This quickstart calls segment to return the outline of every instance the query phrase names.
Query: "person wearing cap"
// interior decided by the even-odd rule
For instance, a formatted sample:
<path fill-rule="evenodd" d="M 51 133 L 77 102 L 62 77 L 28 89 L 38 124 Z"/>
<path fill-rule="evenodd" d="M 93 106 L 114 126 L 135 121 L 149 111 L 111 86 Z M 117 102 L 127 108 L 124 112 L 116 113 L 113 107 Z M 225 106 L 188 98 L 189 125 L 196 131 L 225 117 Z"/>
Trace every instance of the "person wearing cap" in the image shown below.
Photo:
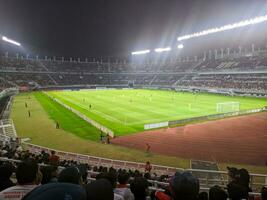
<path fill-rule="evenodd" d="M 190 172 L 186 171 L 182 173 L 176 172 L 174 176 L 170 179 L 169 184 L 169 191 L 170 195 L 167 194 L 162 192 L 157 191 L 154 196 L 156 200 L 198 200 L 199 188 L 199 180 L 193 176 Z"/>
<path fill-rule="evenodd" d="M 24 161 L 18 165 L 16 172 L 17 185 L 6 189 L 1 192 L 0 193 L 0 199 L 3 200 L 21 200 L 25 195 L 36 187 L 41 181 L 41 173 L 39 170 L 38 164 L 35 161 L 31 160 L 26 160 L 28 161 Z"/>
<path fill-rule="evenodd" d="M 64 169 L 60 172 L 58 179 L 58 182 L 70 183 L 80 185 L 82 185 L 82 179 L 79 169 L 76 167 L 68 167 Z"/>

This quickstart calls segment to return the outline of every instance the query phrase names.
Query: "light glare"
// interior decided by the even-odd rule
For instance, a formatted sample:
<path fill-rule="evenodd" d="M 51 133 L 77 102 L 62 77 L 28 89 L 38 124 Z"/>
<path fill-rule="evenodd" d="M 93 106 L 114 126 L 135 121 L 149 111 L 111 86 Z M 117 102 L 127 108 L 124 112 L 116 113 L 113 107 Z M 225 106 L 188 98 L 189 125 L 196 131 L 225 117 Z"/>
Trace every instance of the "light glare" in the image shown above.
<path fill-rule="evenodd" d="M 218 28 L 218 27 L 210 29 L 205 30 L 200 32 L 198 32 L 191 34 L 182 36 L 177 38 L 178 41 L 186 40 L 189 39 L 206 35 L 214 33 L 221 32 L 246 26 L 261 23 L 267 21 L 267 15 L 263 16 L 262 16 L 254 18 L 247 20 L 241 21 L 233 24 L 229 24 Z"/>
<path fill-rule="evenodd" d="M 21 44 L 20 43 L 8 38 L 4 36 L 2 36 L 2 40 L 7 42 L 10 43 L 15 44 L 13 45 L 21 46 Z"/>
<path fill-rule="evenodd" d="M 142 51 L 138 51 L 132 52 L 132 55 L 135 55 L 146 54 L 150 53 L 150 50 L 140 50 Z"/>
<path fill-rule="evenodd" d="M 169 47 L 165 47 L 167 48 L 156 48 L 154 51 L 158 53 L 169 51 L 171 51 L 171 48 Z"/>
<path fill-rule="evenodd" d="M 176 47 L 179 49 L 183 49 L 184 47 L 184 45 L 182 44 L 180 44 Z"/>

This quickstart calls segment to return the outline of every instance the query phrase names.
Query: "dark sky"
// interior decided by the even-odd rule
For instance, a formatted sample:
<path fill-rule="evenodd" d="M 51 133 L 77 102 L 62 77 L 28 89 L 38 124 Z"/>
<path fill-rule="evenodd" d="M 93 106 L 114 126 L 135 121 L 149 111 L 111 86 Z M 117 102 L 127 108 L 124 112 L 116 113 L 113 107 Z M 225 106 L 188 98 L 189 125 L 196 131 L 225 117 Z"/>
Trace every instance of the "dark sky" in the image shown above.
<path fill-rule="evenodd" d="M 110 56 L 130 53 L 131 51 L 141 49 L 152 48 L 176 44 L 176 39 L 178 35 L 189 33 L 212 27 L 234 22 L 263 14 L 267 14 L 267 0 L 86 0 L 0 0 L 0 34 L 6 35 L 21 42 L 29 52 L 44 55 L 52 55 L 70 57 Z"/>

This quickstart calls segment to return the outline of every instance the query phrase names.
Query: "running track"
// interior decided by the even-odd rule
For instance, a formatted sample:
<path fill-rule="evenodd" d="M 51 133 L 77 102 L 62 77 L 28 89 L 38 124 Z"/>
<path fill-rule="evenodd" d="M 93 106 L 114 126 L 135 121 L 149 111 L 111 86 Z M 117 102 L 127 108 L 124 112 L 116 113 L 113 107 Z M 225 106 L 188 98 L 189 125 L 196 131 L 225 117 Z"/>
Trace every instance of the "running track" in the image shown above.
<path fill-rule="evenodd" d="M 149 131 L 131 135 L 114 138 L 111 142 L 114 144 L 142 150 L 146 150 L 146 142 L 151 146 L 150 152 L 173 156 L 194 159 L 232 163 L 239 163 L 257 165 L 265 165 L 267 157 L 267 112 L 263 113 L 255 114 L 219 120 L 196 124 L 188 125 L 181 127 L 171 128 Z"/>

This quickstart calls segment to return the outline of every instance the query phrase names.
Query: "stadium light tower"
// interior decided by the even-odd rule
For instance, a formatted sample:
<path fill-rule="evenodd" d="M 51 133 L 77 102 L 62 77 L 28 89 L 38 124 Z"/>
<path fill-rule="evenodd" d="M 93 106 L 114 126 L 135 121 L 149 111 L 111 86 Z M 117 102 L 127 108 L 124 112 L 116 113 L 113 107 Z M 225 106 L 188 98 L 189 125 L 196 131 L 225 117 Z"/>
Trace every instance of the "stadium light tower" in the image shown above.
<path fill-rule="evenodd" d="M 171 47 L 167 47 L 163 48 L 156 48 L 154 51 L 158 53 L 171 51 Z"/>
<path fill-rule="evenodd" d="M 17 46 L 21 46 L 22 45 L 18 42 L 8 38 L 6 36 L 2 36 L 2 40 L 9 43 L 13 44 Z"/>
<path fill-rule="evenodd" d="M 130 53 L 133 55 L 137 55 L 146 54 L 150 53 L 150 50 L 140 50 L 142 51 L 137 51 Z"/>
<path fill-rule="evenodd" d="M 180 44 L 176 47 L 179 49 L 183 49 L 184 47 L 184 45 L 182 44 Z"/>
<path fill-rule="evenodd" d="M 202 36 L 219 32 L 221 32 L 234 29 L 243 27 L 255 24 L 261 23 L 267 21 L 267 15 L 263 15 L 265 16 L 261 16 L 246 20 L 238 22 L 233 24 L 229 24 L 221 27 L 218 27 L 210 29 L 205 30 L 191 34 L 178 37 L 177 39 L 178 41 L 187 40 L 193 38 L 194 38 Z"/>

